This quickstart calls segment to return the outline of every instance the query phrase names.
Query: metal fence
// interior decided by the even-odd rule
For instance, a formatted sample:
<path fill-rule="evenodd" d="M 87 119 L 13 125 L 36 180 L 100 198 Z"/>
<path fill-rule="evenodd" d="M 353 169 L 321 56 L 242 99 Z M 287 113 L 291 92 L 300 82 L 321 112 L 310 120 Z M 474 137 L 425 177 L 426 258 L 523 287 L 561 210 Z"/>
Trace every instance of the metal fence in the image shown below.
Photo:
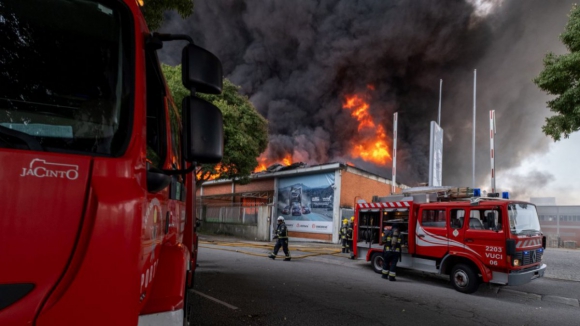
<path fill-rule="evenodd" d="M 202 221 L 209 223 L 241 224 L 244 225 L 257 225 L 258 213 L 258 206 L 245 206 L 233 204 L 229 206 L 210 206 L 206 205 L 201 207 L 201 214 Z"/>

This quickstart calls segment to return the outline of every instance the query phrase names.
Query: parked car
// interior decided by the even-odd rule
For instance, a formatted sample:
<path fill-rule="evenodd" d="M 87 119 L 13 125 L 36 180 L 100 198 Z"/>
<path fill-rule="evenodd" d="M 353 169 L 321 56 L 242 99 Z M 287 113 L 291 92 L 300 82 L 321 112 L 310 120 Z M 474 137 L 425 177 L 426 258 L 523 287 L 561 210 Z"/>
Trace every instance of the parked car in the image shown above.
<path fill-rule="evenodd" d="M 302 215 L 301 208 L 301 207 L 297 205 L 293 205 L 292 207 L 292 211 L 291 211 L 293 216 L 298 216 Z"/>
<path fill-rule="evenodd" d="M 303 206 L 302 209 L 302 214 L 307 214 L 311 213 L 311 211 L 310 207 L 306 206 Z"/>
<path fill-rule="evenodd" d="M 290 214 L 290 206 L 288 205 L 286 206 L 282 209 L 282 214 L 286 214 L 284 215 Z"/>

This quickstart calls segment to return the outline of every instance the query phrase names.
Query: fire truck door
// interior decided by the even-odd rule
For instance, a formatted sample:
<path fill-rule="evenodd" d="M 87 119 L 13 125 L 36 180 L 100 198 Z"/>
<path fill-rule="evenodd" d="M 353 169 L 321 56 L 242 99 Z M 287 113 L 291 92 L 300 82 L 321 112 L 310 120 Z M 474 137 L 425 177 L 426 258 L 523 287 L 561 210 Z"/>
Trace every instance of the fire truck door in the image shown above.
<path fill-rule="evenodd" d="M 415 237 L 416 250 L 415 251 L 417 255 L 426 257 L 441 258 L 445 256 L 448 251 L 449 242 L 448 235 L 448 213 L 445 208 L 425 206 L 421 208 L 418 215 L 418 220 L 416 224 Z"/>
<path fill-rule="evenodd" d="M 455 250 L 463 250 L 465 246 L 464 241 L 464 236 L 466 227 L 465 216 L 465 209 L 450 209 L 450 216 L 448 225 L 449 229 L 449 251 L 452 252 Z"/>
<path fill-rule="evenodd" d="M 484 264 L 493 267 L 506 267 L 505 236 L 502 227 L 502 221 L 501 210 L 497 207 L 484 207 L 470 208 L 468 212 L 469 220 L 466 216 L 464 240 L 466 249 L 480 258 Z"/>

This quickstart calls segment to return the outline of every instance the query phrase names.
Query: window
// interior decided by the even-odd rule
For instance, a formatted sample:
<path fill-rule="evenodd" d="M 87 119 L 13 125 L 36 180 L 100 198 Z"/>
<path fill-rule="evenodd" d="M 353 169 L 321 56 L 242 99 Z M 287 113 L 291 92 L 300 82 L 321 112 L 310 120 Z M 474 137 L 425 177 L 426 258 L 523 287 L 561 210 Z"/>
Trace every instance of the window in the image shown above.
<path fill-rule="evenodd" d="M 132 21 L 126 8 L 114 2 L 73 0 L 63 1 L 30 1 L 0 0 L 1 21 L 0 26 L 0 97 L 0 129 L 11 129 L 25 135 L 3 135 L 0 140 L 0 147 L 31 149 L 36 144 L 45 151 L 77 153 L 102 156 L 122 156 L 130 139 L 131 129 L 133 81 L 133 41 Z"/>
<path fill-rule="evenodd" d="M 461 229 L 463 226 L 464 222 L 465 210 L 461 209 L 452 209 L 451 212 L 450 220 L 450 224 L 451 228 L 456 229 Z"/>
<path fill-rule="evenodd" d="M 426 227 L 436 227 L 445 228 L 446 224 L 446 221 L 445 210 L 423 210 L 421 222 L 422 225 Z"/>
<path fill-rule="evenodd" d="M 502 226 L 501 221 L 500 209 L 481 209 L 479 210 L 471 210 L 470 212 L 468 228 L 474 230 L 501 230 Z"/>
<path fill-rule="evenodd" d="M 163 168 L 167 152 L 166 133 L 166 127 L 165 110 L 167 104 L 165 98 L 166 93 L 164 81 L 158 62 L 157 56 L 154 51 L 147 51 L 146 55 L 147 101 L 147 158 L 150 164 L 156 168 Z"/>

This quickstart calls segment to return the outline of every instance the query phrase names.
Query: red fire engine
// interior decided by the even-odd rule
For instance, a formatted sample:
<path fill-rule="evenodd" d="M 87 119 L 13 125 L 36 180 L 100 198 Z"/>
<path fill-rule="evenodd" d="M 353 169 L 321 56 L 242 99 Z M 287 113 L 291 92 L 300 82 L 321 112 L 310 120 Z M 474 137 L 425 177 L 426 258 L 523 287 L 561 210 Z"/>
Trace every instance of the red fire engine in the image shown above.
<path fill-rule="evenodd" d="M 195 178 L 192 172 L 197 164 L 220 162 L 223 150 L 222 115 L 218 108 L 196 97 L 194 92 L 218 94 L 222 87 L 221 63 L 214 55 L 195 45 L 188 36 L 150 33 L 136 0 L 0 0 L 0 208 L 0 325 L 188 325 L 191 318 L 191 302 L 188 298 L 193 283 L 197 246 L 195 227 Z M 183 102 L 183 120 L 170 95 L 155 52 L 165 41 L 185 40 L 182 55 L 183 85 L 192 92 Z"/>
<path fill-rule="evenodd" d="M 382 231 L 396 222 L 399 226 L 403 239 L 401 258 L 397 266 L 424 272 L 449 275 L 454 288 L 459 292 L 474 293 L 481 282 L 505 285 L 520 285 L 543 276 L 546 268 L 542 261 L 542 257 L 545 247 L 545 238 L 542 234 L 535 206 L 530 203 L 494 197 L 475 197 L 471 195 L 479 189 L 440 187 L 420 187 L 403 190 L 404 194 L 378 197 L 371 204 L 360 200 L 355 207 L 354 235 L 353 240 L 355 257 L 365 257 L 377 273 L 381 272 L 383 262 L 381 236 Z"/>

